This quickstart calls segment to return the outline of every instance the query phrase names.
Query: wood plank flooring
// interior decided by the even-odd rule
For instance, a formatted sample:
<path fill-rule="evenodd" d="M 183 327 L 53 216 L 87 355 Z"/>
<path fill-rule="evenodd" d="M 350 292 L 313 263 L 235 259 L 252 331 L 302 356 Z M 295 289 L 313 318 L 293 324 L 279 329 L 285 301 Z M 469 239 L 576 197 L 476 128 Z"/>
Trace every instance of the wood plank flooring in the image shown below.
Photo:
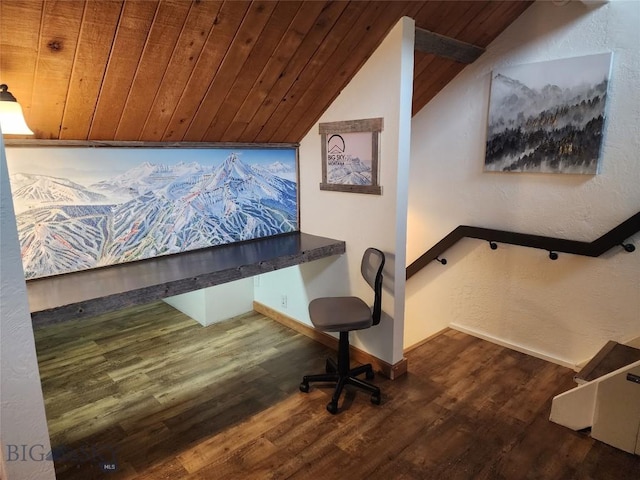
<path fill-rule="evenodd" d="M 371 405 L 367 394 L 348 390 L 340 413 L 334 417 L 324 410 L 332 390 L 313 386 L 309 395 L 297 391 L 302 374 L 322 371 L 328 349 L 255 312 L 205 328 L 161 301 L 93 318 L 36 329 L 36 341 L 57 479 L 339 479 L 616 479 L 640 479 L 640 459 L 548 421 L 551 397 L 574 386 L 573 371 L 504 348 L 450 329 L 409 353 L 409 373 L 394 382 L 377 376 L 375 381 L 383 390 L 382 406 Z"/>

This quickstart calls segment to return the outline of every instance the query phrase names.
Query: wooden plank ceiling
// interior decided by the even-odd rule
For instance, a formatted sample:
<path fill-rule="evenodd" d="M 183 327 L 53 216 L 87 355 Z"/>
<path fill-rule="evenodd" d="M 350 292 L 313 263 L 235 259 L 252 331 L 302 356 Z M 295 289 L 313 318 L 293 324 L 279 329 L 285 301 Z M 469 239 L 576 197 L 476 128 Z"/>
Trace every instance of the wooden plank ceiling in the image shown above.
<path fill-rule="evenodd" d="M 497 1 L 326 1 L 100 0 L 0 0 L 0 83 L 6 83 L 22 105 L 30 128 L 42 139 L 226 142 L 299 142 L 402 16 L 415 18 L 416 26 L 484 48 L 528 7 L 531 2 Z M 464 64 L 416 51 L 413 110 L 417 112 L 463 68 Z"/>

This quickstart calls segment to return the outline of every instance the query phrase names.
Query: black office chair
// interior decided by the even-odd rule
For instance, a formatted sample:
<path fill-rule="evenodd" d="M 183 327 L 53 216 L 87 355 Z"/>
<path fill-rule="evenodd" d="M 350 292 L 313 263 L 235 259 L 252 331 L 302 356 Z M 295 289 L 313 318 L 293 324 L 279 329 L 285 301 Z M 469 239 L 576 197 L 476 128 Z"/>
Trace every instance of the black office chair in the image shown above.
<path fill-rule="evenodd" d="M 374 248 L 368 248 L 364 253 L 361 264 L 361 274 L 375 292 L 373 311 L 364 301 L 357 297 L 332 297 L 318 298 L 311 301 L 309 305 L 310 320 L 317 329 L 325 331 L 339 332 L 339 338 L 338 359 L 337 363 L 332 359 L 327 359 L 325 370 L 327 373 L 304 376 L 299 388 L 303 392 L 309 392 L 309 382 L 336 382 L 336 387 L 333 396 L 326 408 L 332 414 L 336 414 L 338 410 L 338 402 L 345 385 L 349 384 L 365 390 L 371 393 L 371 400 L 373 404 L 379 405 L 381 400 L 381 393 L 379 388 L 356 377 L 364 373 L 368 381 L 374 378 L 374 374 L 371 364 L 367 364 L 350 369 L 349 338 L 349 331 L 365 329 L 378 324 L 381 318 L 382 272 L 385 261 L 384 253 Z"/>

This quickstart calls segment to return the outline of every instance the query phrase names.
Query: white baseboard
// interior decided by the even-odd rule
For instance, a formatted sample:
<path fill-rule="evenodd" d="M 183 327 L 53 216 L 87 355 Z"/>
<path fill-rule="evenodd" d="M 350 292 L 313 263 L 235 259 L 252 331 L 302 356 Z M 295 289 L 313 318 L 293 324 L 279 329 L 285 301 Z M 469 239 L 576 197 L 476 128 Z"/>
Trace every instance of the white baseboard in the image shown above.
<path fill-rule="evenodd" d="M 496 344 L 543 360 L 569 368 L 577 372 L 580 370 L 580 366 L 567 360 L 563 359 L 530 349 L 521 345 L 510 342 L 505 340 L 455 323 L 451 323 L 450 328 Z"/>
<path fill-rule="evenodd" d="M 632 335 L 621 339 L 620 343 L 636 348 L 640 348 L 640 336 L 634 335 Z"/>

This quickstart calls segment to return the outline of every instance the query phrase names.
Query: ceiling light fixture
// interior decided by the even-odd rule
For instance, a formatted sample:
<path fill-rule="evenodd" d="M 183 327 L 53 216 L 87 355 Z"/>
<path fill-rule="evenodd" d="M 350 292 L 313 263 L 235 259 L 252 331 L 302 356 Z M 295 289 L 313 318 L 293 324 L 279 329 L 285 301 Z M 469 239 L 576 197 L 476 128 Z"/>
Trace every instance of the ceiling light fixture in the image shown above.
<path fill-rule="evenodd" d="M 21 106 L 13 95 L 8 91 L 8 87 L 5 83 L 0 86 L 0 126 L 3 134 L 30 135 L 34 133 L 30 130 L 25 121 Z"/>

